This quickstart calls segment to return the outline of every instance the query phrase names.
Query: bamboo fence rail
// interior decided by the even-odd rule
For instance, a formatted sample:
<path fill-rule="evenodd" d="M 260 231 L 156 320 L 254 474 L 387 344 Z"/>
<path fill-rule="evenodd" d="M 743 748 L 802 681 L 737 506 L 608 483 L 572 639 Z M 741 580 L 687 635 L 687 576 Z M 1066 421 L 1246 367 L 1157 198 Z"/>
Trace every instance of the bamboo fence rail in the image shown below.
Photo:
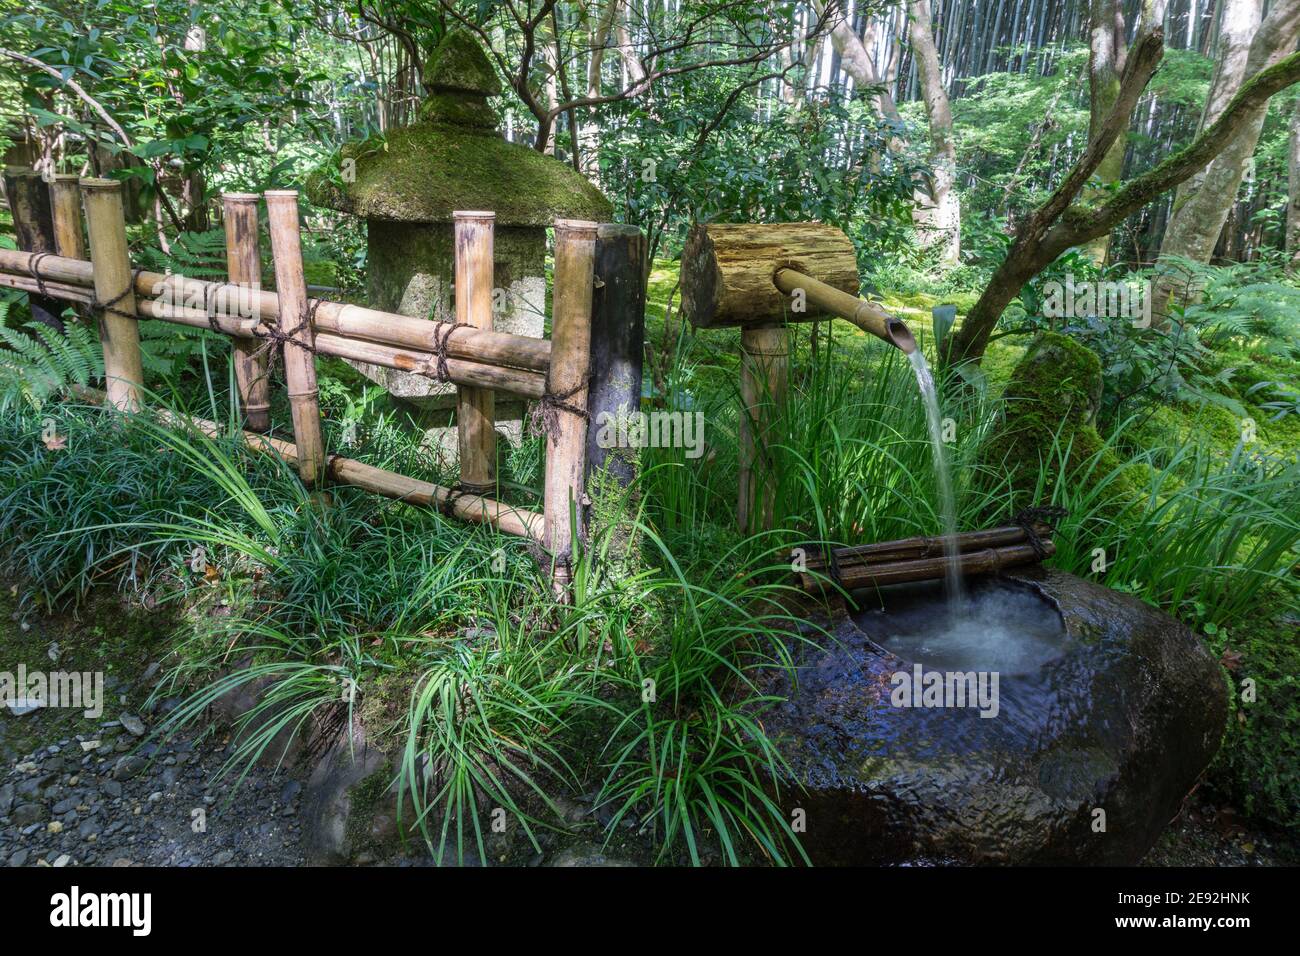
<path fill-rule="evenodd" d="M 75 397 L 132 411 L 142 410 L 142 366 L 137 319 L 146 318 L 211 330 L 231 337 L 240 402 L 249 428 L 239 435 L 250 447 L 276 454 L 296 467 L 308 488 L 330 481 L 354 485 L 397 500 L 429 507 L 535 541 L 550 551 L 557 594 L 567 594 L 572 552 L 581 530 L 587 421 L 585 391 L 589 367 L 595 223 L 557 222 L 555 342 L 492 330 L 492 212 L 457 213 L 457 322 L 438 322 L 309 297 L 303 273 L 297 193 L 229 194 L 225 200 L 229 282 L 212 282 L 133 268 L 129 262 L 120 182 L 62 177 L 51 189 L 59 253 L 0 250 L 0 287 L 73 303 L 97 317 L 104 352 L 106 391 L 77 387 Z M 314 361 L 318 353 L 434 377 L 458 385 L 461 481 L 454 488 L 418 480 L 325 451 Z M 537 401 L 547 440 L 542 514 L 496 501 L 494 395 L 499 390 Z M 262 434 L 270 427 L 268 358 L 279 354 L 290 399 L 294 442 Z M 276 291 L 261 289 L 257 203 L 266 200 Z M 225 430 L 217 423 L 158 410 L 161 420 L 216 436 Z M 83 225 L 78 197 L 84 205 L 88 243 L 81 243 Z"/>

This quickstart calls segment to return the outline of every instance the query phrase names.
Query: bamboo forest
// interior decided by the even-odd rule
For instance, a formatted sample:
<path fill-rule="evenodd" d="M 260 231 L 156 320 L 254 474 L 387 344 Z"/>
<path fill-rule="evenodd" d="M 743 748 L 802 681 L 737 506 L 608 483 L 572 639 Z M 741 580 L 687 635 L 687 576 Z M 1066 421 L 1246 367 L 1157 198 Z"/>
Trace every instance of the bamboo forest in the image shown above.
<path fill-rule="evenodd" d="M 182 898 L 210 889 L 266 911 L 340 887 L 377 906 L 420 890 L 413 869 L 867 868 L 880 901 L 915 907 L 938 895 L 997 914 L 1011 896 L 1052 905 L 1035 867 L 1064 873 L 1082 925 L 1247 928 L 1272 879 L 1300 858 L 1300 0 L 0 0 L 0 871 L 34 899 L 13 911 L 45 927 L 184 928 Z M 304 883 L 259 882 L 285 866 L 307 875 Z"/>

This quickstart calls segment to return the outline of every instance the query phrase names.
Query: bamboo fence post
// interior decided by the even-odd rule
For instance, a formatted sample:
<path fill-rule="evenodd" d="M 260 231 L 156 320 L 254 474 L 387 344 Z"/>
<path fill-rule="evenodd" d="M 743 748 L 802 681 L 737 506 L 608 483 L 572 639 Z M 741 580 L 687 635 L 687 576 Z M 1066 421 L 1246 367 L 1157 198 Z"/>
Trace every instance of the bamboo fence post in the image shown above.
<path fill-rule="evenodd" d="M 282 343 L 285 375 L 291 410 L 299 473 L 306 487 L 315 487 L 323 475 L 324 455 L 314 355 L 314 331 L 311 321 L 302 260 L 298 212 L 298 192 L 293 190 L 276 190 L 265 193 L 278 296 L 278 338 Z"/>
<path fill-rule="evenodd" d="M 617 224 L 601 224 L 597 233 L 595 272 L 601 283 L 593 292 L 591 339 L 592 381 L 588 401 L 587 472 L 589 476 L 605 468 L 625 489 L 634 480 L 635 469 L 627 457 L 601 445 L 598 439 L 605 423 L 640 411 L 643 368 L 645 303 L 647 277 L 647 247 L 644 233 L 636 226 Z"/>
<path fill-rule="evenodd" d="M 90 258 L 92 263 L 95 305 L 99 310 L 99 331 L 103 348 L 105 376 L 109 403 L 120 410 L 136 411 L 141 407 L 140 390 L 144 379 L 140 346 L 134 282 L 129 258 L 123 202 L 123 188 L 121 182 L 100 178 L 87 178 L 79 180 L 84 200 Z"/>
<path fill-rule="evenodd" d="M 457 324 L 493 330 L 494 234 L 495 212 L 455 211 L 454 215 L 455 275 L 455 307 Z M 458 389 L 457 408 L 460 490 L 475 495 L 489 494 L 495 487 L 495 396 L 491 390 L 461 385 Z"/>
<path fill-rule="evenodd" d="M 572 578 L 572 553 L 575 542 L 581 540 L 587 421 L 586 412 L 590 354 L 591 311 L 597 224 L 578 220 L 557 220 L 555 226 L 554 287 L 552 313 L 552 350 L 546 394 L 541 401 L 541 415 L 546 431 L 546 458 L 543 503 L 546 547 L 553 560 L 552 582 L 557 596 L 565 596 Z"/>
<path fill-rule="evenodd" d="M 742 405 L 739 424 L 739 492 L 737 514 L 738 524 L 742 532 L 751 534 L 772 528 L 777 478 L 768 448 L 772 428 L 784 403 L 789 367 L 789 332 L 785 325 L 742 327 L 741 342 L 741 374 L 740 391 Z"/>
<path fill-rule="evenodd" d="M 229 282 L 240 287 L 239 303 L 253 303 L 251 318 L 258 318 L 257 297 L 242 293 L 261 291 L 261 263 L 258 235 L 258 194 L 229 193 L 222 196 Z M 235 337 L 232 341 L 232 357 L 240 400 L 249 430 L 264 432 L 270 428 L 270 388 L 266 348 L 263 342 Z"/>
<path fill-rule="evenodd" d="M 5 192 L 11 211 L 18 248 L 24 251 L 42 254 L 56 253 L 54 229 L 49 188 L 41 175 L 25 167 L 6 167 L 4 171 Z M 29 306 L 33 320 L 62 331 L 61 306 L 55 298 L 38 293 L 29 295 Z M 33 277 L 38 276 L 38 270 L 33 272 Z"/>
<path fill-rule="evenodd" d="M 53 226 L 54 249 L 57 255 L 84 261 L 87 257 L 86 244 L 78 174 L 56 173 L 49 187 Z M 77 306 L 76 311 L 83 322 L 88 322 L 90 318 L 88 310 L 83 306 Z"/>
<path fill-rule="evenodd" d="M 56 174 L 50 184 L 50 190 L 54 236 L 54 251 L 61 256 L 83 260 L 87 259 L 79 183 L 80 177 L 76 174 Z"/>

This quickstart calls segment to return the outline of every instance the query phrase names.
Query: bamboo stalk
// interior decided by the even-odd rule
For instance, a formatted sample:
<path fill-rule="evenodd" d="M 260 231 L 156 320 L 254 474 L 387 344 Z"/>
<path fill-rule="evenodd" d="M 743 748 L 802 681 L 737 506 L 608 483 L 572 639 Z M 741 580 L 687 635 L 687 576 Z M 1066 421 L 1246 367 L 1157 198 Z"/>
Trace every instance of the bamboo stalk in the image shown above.
<path fill-rule="evenodd" d="M 450 324 L 350 304 L 322 301 L 316 310 L 316 329 L 397 347 L 435 351 Z M 447 344 L 447 355 L 463 360 L 543 372 L 550 366 L 551 341 L 504 332 L 468 328 L 457 330 Z M 245 293 L 234 285 L 141 270 L 136 279 L 136 292 L 143 296 L 158 297 L 167 289 L 177 301 L 225 301 Z M 92 285 L 92 271 L 89 263 L 50 255 L 41 261 L 42 274 L 71 284 Z M 251 308 L 269 321 L 279 316 L 277 293 L 263 290 L 251 296 Z M 33 254 L 19 251 L 0 249 L 0 270 L 25 273 Z"/>
<path fill-rule="evenodd" d="M 369 341 L 318 332 L 315 338 L 315 348 L 319 353 L 436 378 L 437 357 L 433 353 L 407 351 Z M 265 340 L 264 328 L 259 320 L 237 317 L 222 309 L 210 311 L 175 305 L 165 299 L 137 300 L 137 309 L 142 316 L 197 328 L 211 328 L 214 323 L 222 333 L 252 340 Z M 545 376 L 535 372 L 450 359 L 447 363 L 451 380 L 515 394 L 531 399 L 539 399 L 545 393 Z M 0 285 L 13 281 L 14 288 L 26 288 L 21 284 L 32 280 L 0 274 Z M 69 298 L 74 298 L 75 287 L 62 287 L 70 290 Z"/>
<path fill-rule="evenodd" d="M 40 283 L 28 276 L 0 272 L 0 287 L 10 288 L 38 295 L 42 284 L 50 298 L 60 299 L 89 304 L 94 300 L 93 292 L 87 288 L 46 280 Z"/>
<path fill-rule="evenodd" d="M 550 359 L 551 344 L 548 340 L 465 327 L 454 332 L 447 346 L 449 376 L 456 383 L 509 391 L 534 399 L 544 391 L 544 374 Z M 315 329 L 349 340 L 434 355 L 441 337 L 451 325 L 337 303 L 321 302 L 316 311 Z M 224 303 L 239 301 L 238 315 L 259 315 L 268 323 L 278 318 L 278 301 L 274 292 L 250 292 L 232 284 L 214 283 L 140 270 L 136 280 L 137 294 L 183 306 L 189 303 L 214 302 L 218 314 L 229 313 Z M 90 264 L 51 255 L 41 260 L 41 274 L 70 285 L 92 287 L 93 272 Z M 27 275 L 31 254 L 0 249 L 0 273 Z M 500 376 L 484 369 L 524 373 Z"/>
<path fill-rule="evenodd" d="M 135 295 L 128 252 L 121 183 L 114 180 L 87 178 L 80 181 L 84 199 L 90 256 L 96 303 L 99 307 L 99 330 L 103 350 L 108 399 L 112 406 L 133 412 L 141 407 L 140 389 L 144 381 L 135 304 Z"/>
<path fill-rule="evenodd" d="M 791 294 L 797 289 L 802 290 L 808 303 L 821 310 L 845 319 L 863 330 L 909 353 L 914 352 L 917 346 L 911 332 L 901 320 L 887 312 L 877 304 L 850 294 L 790 268 L 778 268 L 773 275 L 774 284 L 784 293 Z"/>
<path fill-rule="evenodd" d="M 741 336 L 741 375 L 740 390 L 742 405 L 739 426 L 739 489 L 737 517 L 739 528 L 748 535 L 772 528 L 775 500 L 776 476 L 765 448 L 774 422 L 784 402 L 789 368 L 789 334 L 786 326 L 743 326 Z"/>
<path fill-rule="evenodd" d="M 586 409 L 590 358 L 590 332 L 597 225 L 591 221 L 557 220 L 555 226 L 554 286 L 552 315 L 552 358 L 542 410 L 547 432 L 543 508 L 545 519 L 545 543 L 553 560 L 552 579 L 557 596 L 566 596 L 572 575 L 572 553 L 575 542 L 582 539 L 583 491 L 586 425 L 585 414 L 575 414 L 572 409 Z"/>
<path fill-rule="evenodd" d="M 456 320 L 458 324 L 489 330 L 493 328 L 494 232 L 495 213 L 456 211 L 453 215 L 454 223 Z M 458 389 L 457 411 L 460 487 L 468 492 L 481 495 L 493 489 L 495 482 L 495 397 L 491 390 L 461 385 Z"/>
<path fill-rule="evenodd" d="M 946 573 L 949 560 L 945 557 L 932 557 L 883 563 L 840 567 L 838 582 L 846 591 L 888 586 L 903 583 L 942 579 Z M 1018 544 L 966 552 L 960 555 L 960 573 L 962 577 L 993 573 L 1007 568 L 1036 563 L 1055 553 L 1055 547 L 1049 540 L 1045 540 L 1043 557 L 1029 544 Z M 801 586 L 808 591 L 821 590 L 828 576 L 816 576 L 805 573 L 800 575 Z"/>
<path fill-rule="evenodd" d="M 489 498 L 466 494 L 440 485 L 414 479 L 337 455 L 330 455 L 325 464 L 326 475 L 332 480 L 418 506 L 447 508 L 462 519 L 490 525 L 500 532 L 540 540 L 544 525 L 542 514 L 504 504 Z M 239 434 L 249 447 L 279 456 L 292 465 L 298 465 L 298 452 L 296 444 L 246 430 Z M 211 436 L 226 434 L 223 427 L 214 422 L 161 410 L 157 413 L 162 421 L 181 427 L 193 427 Z M 68 391 L 74 398 L 91 403 L 102 403 L 106 397 L 102 391 L 72 384 Z"/>
<path fill-rule="evenodd" d="M 905 539 L 834 549 L 835 563 L 840 566 L 885 563 L 899 560 L 946 556 L 946 536 L 919 536 Z M 958 552 L 974 551 L 1023 543 L 1028 538 L 1024 527 L 1017 525 L 959 533 L 955 537 Z M 806 565 L 811 571 L 826 567 L 828 563 L 823 554 L 816 553 L 808 557 Z M 1051 536 L 1051 528 L 1044 524 L 1035 524 L 1035 530 L 1044 541 Z"/>
<path fill-rule="evenodd" d="M 54 231 L 54 251 L 60 256 L 75 259 L 85 260 L 87 256 L 84 234 L 79 183 L 80 177 L 76 174 L 56 174 L 50 184 L 50 192 Z"/>
<path fill-rule="evenodd" d="M 250 291 L 258 291 L 261 287 L 261 262 L 258 237 L 258 195 L 245 193 L 229 193 L 222 196 L 224 218 L 228 277 L 232 283 Z M 270 387 L 267 358 L 268 349 L 262 343 L 236 338 L 232 343 L 232 358 L 240 400 L 248 426 L 252 431 L 263 432 L 270 428 Z"/>
<path fill-rule="evenodd" d="M 298 212 L 298 192 L 291 189 L 265 192 L 278 295 L 278 328 L 284 338 L 283 361 L 295 439 L 299 473 L 305 485 L 315 488 L 322 476 L 324 454 L 314 353 L 314 332 L 309 313 L 301 249 Z"/>

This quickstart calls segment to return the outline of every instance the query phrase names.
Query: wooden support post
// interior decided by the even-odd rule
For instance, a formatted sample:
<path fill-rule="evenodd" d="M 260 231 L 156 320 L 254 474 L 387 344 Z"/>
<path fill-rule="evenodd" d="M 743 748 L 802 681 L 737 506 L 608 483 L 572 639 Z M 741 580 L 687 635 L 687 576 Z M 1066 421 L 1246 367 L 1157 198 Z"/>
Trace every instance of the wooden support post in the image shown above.
<path fill-rule="evenodd" d="M 37 173 L 27 167 L 6 167 L 4 171 L 4 186 L 13 219 L 18 248 L 23 251 L 38 253 L 57 253 L 49 190 L 46 181 Z M 33 320 L 62 331 L 62 307 L 56 299 L 38 294 L 29 294 L 29 304 Z"/>
<path fill-rule="evenodd" d="M 768 444 L 773 438 L 771 431 L 784 403 L 789 367 L 789 330 L 783 325 L 741 328 L 741 410 L 739 426 L 739 495 L 737 515 L 739 527 L 743 532 L 751 534 L 772 528 L 777 476 L 774 471 Z"/>
<path fill-rule="evenodd" d="M 79 183 L 80 177 L 76 174 L 56 174 L 49 186 L 53 221 L 54 251 L 61 256 L 83 260 L 87 258 Z"/>
<path fill-rule="evenodd" d="M 490 212 L 455 211 L 454 217 L 456 323 L 489 330 L 493 329 L 494 235 L 495 214 Z M 459 449 L 460 490 L 477 495 L 489 494 L 495 490 L 495 397 L 491 390 L 463 385 L 458 387 L 457 422 Z"/>
<path fill-rule="evenodd" d="M 301 250 L 297 190 L 278 190 L 265 193 L 278 296 L 278 328 L 284 338 L 283 359 L 294 433 L 299 473 L 305 485 L 312 488 L 319 483 L 323 472 L 324 454 L 319 407 L 319 396 L 314 359 L 314 330 L 311 324 Z"/>
<path fill-rule="evenodd" d="M 597 225 L 591 221 L 557 220 L 555 226 L 554 287 L 552 313 L 552 349 L 546 394 L 542 400 L 542 415 L 546 430 L 546 458 L 543 501 L 546 545 L 553 560 L 553 585 L 558 597 L 566 595 L 571 581 L 573 545 L 582 538 L 584 464 L 586 445 L 586 416 L 591 334 L 591 317 Z"/>
<path fill-rule="evenodd" d="M 82 260 L 87 258 L 79 174 L 56 174 L 49 186 L 53 225 L 55 251 L 60 256 Z M 91 318 L 89 310 L 82 306 L 77 306 L 76 311 L 81 320 L 88 323 Z"/>
<path fill-rule="evenodd" d="M 597 232 L 595 272 L 599 282 L 593 293 L 591 338 L 592 384 L 588 400 L 587 475 L 605 470 L 626 488 L 636 474 L 629 455 L 619 454 L 603 437 L 617 432 L 617 419 L 639 412 L 642 386 L 647 265 L 647 243 L 639 227 L 620 224 L 601 224 Z"/>
<path fill-rule="evenodd" d="M 134 411 L 141 407 L 140 390 L 144 379 L 140 347 L 135 293 L 127 241 L 123 202 L 123 186 L 119 181 L 97 178 L 80 179 L 84 202 L 90 258 L 92 262 L 95 298 L 99 309 L 99 331 L 103 347 L 105 376 L 109 403 L 120 409 Z"/>
<path fill-rule="evenodd" d="M 261 263 L 258 232 L 258 194 L 229 193 L 222 196 L 229 282 L 251 293 L 261 289 Z M 266 433 L 270 426 L 270 387 L 265 342 L 236 338 L 232 342 L 232 358 L 240 401 L 249 430 Z M 239 302 L 257 304 L 257 296 L 240 294 Z M 261 317 L 255 314 L 240 317 L 255 318 Z"/>

